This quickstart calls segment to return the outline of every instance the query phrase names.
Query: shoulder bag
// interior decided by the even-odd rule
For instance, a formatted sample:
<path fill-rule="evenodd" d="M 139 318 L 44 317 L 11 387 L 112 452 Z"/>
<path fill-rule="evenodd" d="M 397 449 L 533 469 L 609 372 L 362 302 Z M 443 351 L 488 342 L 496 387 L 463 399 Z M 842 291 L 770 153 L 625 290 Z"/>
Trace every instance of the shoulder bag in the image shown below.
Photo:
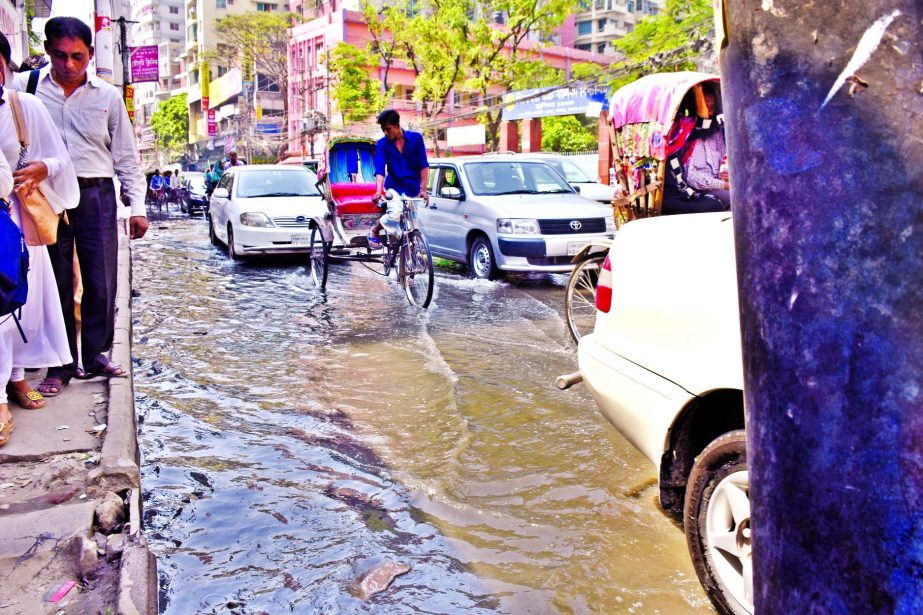
<path fill-rule="evenodd" d="M 31 193 L 25 197 L 17 190 L 18 199 L 21 205 L 22 230 L 28 245 L 33 246 L 48 245 L 56 243 L 58 226 L 61 217 L 56 214 L 40 187 L 35 186 Z M 28 163 L 28 150 L 29 140 L 18 92 L 9 90 L 9 100 L 19 142 L 21 147 L 16 170 L 21 169 Z"/>

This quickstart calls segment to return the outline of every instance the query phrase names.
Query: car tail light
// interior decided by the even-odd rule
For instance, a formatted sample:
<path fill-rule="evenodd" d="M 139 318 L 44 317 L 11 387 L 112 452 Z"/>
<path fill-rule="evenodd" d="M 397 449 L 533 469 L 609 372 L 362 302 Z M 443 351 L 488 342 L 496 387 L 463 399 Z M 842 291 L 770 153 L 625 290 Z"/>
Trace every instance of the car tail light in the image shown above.
<path fill-rule="evenodd" d="M 610 256 L 607 254 L 599 273 L 596 292 L 596 309 L 604 313 L 610 312 L 612 301 L 612 278 Z"/>

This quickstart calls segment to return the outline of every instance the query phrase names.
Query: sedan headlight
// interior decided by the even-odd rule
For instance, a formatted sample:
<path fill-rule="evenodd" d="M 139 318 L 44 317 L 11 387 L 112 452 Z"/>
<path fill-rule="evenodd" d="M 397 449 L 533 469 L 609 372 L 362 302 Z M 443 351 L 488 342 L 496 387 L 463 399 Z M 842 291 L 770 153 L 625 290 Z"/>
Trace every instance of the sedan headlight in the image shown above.
<path fill-rule="evenodd" d="M 524 234 L 537 235 L 541 233 L 537 219 L 497 219 L 497 232 L 500 234 Z"/>
<path fill-rule="evenodd" d="M 246 226 L 257 227 L 272 227 L 274 226 L 270 219 L 265 214 L 256 212 L 245 212 L 240 215 L 240 223 Z"/>

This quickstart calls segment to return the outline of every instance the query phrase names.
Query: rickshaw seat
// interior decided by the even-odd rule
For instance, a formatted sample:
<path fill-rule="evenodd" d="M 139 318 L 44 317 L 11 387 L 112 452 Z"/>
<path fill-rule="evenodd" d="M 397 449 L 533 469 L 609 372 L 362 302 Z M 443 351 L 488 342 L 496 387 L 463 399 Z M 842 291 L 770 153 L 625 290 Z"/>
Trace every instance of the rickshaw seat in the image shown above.
<path fill-rule="evenodd" d="M 331 197 L 336 207 L 336 212 L 338 216 L 350 214 L 376 214 L 380 213 L 379 207 L 372 202 L 372 198 L 376 190 L 376 183 L 331 183 Z"/>

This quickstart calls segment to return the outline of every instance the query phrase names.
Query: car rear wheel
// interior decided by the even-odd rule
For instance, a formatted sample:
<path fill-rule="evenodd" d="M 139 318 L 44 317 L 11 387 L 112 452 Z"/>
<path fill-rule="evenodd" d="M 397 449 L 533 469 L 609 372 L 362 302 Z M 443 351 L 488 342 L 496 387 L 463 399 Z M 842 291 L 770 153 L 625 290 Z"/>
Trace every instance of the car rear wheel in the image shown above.
<path fill-rule="evenodd" d="M 232 225 L 229 223 L 227 227 L 227 243 L 228 255 L 231 260 L 238 260 L 239 256 L 236 250 L 235 246 L 233 230 Z"/>
<path fill-rule="evenodd" d="M 209 236 L 210 241 L 213 246 L 221 246 L 220 241 L 217 236 L 214 230 L 213 222 L 210 215 L 206 215 L 206 220 L 208 224 L 208 228 Z"/>
<path fill-rule="evenodd" d="M 701 584 L 719 612 L 736 615 L 752 614 L 754 610 L 753 580 L 752 571 L 749 481 L 745 431 L 737 430 L 720 436 L 710 443 L 696 459 L 688 480 L 684 511 L 684 526 L 691 557 Z"/>
<path fill-rule="evenodd" d="M 491 280 L 496 279 L 499 273 L 495 263 L 493 252 L 488 239 L 483 236 L 477 236 L 473 240 L 469 249 L 468 261 L 469 273 L 470 278 Z"/>

